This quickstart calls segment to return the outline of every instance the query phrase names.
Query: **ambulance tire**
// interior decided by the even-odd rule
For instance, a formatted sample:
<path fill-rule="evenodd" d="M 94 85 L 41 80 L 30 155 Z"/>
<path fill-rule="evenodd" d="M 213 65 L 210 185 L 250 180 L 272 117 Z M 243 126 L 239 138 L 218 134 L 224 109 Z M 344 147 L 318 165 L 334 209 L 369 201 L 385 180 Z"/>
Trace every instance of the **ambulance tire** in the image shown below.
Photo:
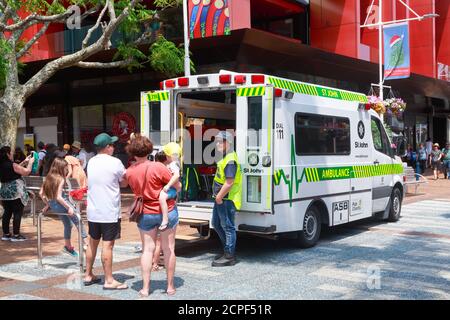
<path fill-rule="evenodd" d="M 315 246 L 319 239 L 321 231 L 321 216 L 319 211 L 316 206 L 312 205 L 306 211 L 303 223 L 303 230 L 298 231 L 297 236 L 297 245 L 301 248 L 309 248 Z"/>
<path fill-rule="evenodd" d="M 395 222 L 399 220 L 401 212 L 401 208 L 402 198 L 401 191 L 397 188 L 395 188 L 392 193 L 390 203 L 390 208 L 389 215 L 387 220 L 390 222 Z"/>

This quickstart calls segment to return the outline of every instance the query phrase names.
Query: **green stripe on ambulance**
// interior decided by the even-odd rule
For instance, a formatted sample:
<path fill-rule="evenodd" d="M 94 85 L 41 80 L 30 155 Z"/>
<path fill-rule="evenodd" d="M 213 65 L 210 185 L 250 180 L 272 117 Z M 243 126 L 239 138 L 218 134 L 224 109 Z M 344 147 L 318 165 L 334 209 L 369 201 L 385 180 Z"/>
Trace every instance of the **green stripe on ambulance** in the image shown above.
<path fill-rule="evenodd" d="M 278 88 L 292 91 L 293 92 L 307 95 L 338 99 L 340 100 L 355 101 L 365 103 L 368 101 L 366 95 L 337 89 L 326 88 L 321 86 L 311 85 L 293 81 L 286 80 L 274 77 L 269 77 L 269 83 L 273 85 Z"/>

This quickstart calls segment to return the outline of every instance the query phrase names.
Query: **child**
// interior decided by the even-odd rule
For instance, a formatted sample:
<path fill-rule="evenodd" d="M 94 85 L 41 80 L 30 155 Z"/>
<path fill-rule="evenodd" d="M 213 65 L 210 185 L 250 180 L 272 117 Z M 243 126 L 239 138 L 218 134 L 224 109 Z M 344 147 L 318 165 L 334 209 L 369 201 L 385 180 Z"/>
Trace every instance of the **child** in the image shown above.
<path fill-rule="evenodd" d="M 168 220 L 168 210 L 167 199 L 174 199 L 177 197 L 177 193 L 176 189 L 172 187 L 180 178 L 180 164 L 178 159 L 181 154 L 181 149 L 178 144 L 174 143 L 169 143 L 163 147 L 163 150 L 159 152 L 155 155 L 155 160 L 162 163 L 166 165 L 171 172 L 172 173 L 172 177 L 168 184 L 164 187 L 159 196 L 159 201 L 162 213 L 162 223 L 158 230 L 163 231 L 167 229 L 169 221 Z"/>
<path fill-rule="evenodd" d="M 67 196 L 63 191 L 64 186 L 68 172 L 68 163 L 63 158 L 56 157 L 53 162 L 39 193 L 42 199 L 46 205 L 43 210 L 44 213 L 50 208 L 56 213 L 68 213 L 68 215 L 62 215 L 60 216 L 64 226 L 64 233 L 65 245 L 63 249 L 63 252 L 77 258 L 78 254 L 74 249 L 71 243 L 71 235 L 72 223 L 81 228 L 82 237 L 85 244 L 83 249 L 86 250 L 87 244 L 86 240 L 87 236 L 83 226 L 74 214 L 74 206 L 69 200 Z"/>

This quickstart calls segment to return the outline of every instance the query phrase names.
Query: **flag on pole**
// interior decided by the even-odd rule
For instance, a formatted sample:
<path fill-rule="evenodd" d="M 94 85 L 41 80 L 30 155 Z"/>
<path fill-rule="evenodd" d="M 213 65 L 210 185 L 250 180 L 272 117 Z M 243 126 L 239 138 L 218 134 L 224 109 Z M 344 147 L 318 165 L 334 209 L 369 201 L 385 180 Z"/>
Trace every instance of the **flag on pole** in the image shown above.
<path fill-rule="evenodd" d="M 384 76 L 385 80 L 408 78 L 410 75 L 410 59 L 409 36 L 409 26 L 407 22 L 405 23 L 401 23 L 388 25 L 383 28 L 384 38 Z"/>
<path fill-rule="evenodd" d="M 231 33 L 230 22 L 230 0 L 188 0 L 189 38 L 200 38 L 223 35 L 228 35 Z"/>

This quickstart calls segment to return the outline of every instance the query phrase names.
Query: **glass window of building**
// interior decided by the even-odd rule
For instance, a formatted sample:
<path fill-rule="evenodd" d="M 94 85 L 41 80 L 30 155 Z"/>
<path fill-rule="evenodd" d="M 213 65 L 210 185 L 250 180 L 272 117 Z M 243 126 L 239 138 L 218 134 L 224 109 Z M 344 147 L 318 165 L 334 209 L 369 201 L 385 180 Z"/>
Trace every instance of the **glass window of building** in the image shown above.
<path fill-rule="evenodd" d="M 103 132 L 103 105 L 91 105 L 89 106 L 85 106 L 73 107 L 72 112 L 73 136 L 74 140 L 80 141 L 83 144 L 92 143 L 96 135 Z"/>

